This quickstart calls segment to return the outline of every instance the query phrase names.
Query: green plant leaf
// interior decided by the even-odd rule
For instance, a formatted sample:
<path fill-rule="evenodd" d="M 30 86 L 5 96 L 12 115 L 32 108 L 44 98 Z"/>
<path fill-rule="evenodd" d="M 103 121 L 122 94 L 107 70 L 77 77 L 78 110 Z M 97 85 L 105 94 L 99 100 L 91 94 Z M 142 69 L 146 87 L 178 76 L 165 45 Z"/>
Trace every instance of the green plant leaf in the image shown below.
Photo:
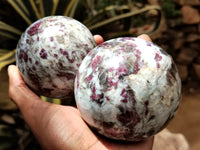
<path fill-rule="evenodd" d="M 58 15 L 62 15 L 72 17 L 74 17 L 74 13 L 76 8 L 77 8 L 77 3 L 78 5 L 79 0 L 60 0 L 58 4 L 57 5 L 56 14 Z"/>
<path fill-rule="evenodd" d="M 40 13 L 38 9 L 34 0 L 29 0 L 33 10 L 38 20 L 39 19 L 41 18 L 41 17 Z"/>
<path fill-rule="evenodd" d="M 113 22 L 118 20 L 134 16 L 134 15 L 138 15 L 139 14 L 150 10 L 155 9 L 160 11 L 161 10 L 159 6 L 148 6 L 146 7 L 136 11 L 128 12 L 130 13 L 125 13 L 121 15 L 119 15 L 115 17 L 113 17 L 109 19 L 107 19 L 101 22 L 97 23 L 94 25 L 87 27 L 91 30 L 92 30 L 100 27 Z M 94 15 L 93 19 L 95 17 Z"/>
<path fill-rule="evenodd" d="M 12 34 L 6 31 L 1 31 L 0 29 L 0 35 L 8 38 L 11 39 L 17 40 L 18 38 Z"/>
<path fill-rule="evenodd" d="M 73 17 L 75 13 L 75 11 L 77 7 L 79 0 L 73 0 L 73 5 L 72 3 L 70 11 L 68 15 L 69 17 Z"/>
<path fill-rule="evenodd" d="M 4 49 L 0 49 L 0 57 L 8 53 L 10 50 Z"/>
<path fill-rule="evenodd" d="M 78 4 L 79 0 L 7 0 L 7 1 L 14 9 L 24 20 L 27 24 L 28 25 L 30 25 L 35 21 L 45 16 L 54 15 L 63 15 L 63 14 L 70 17 L 73 17 Z M 22 31 L 4 22 L 0 21 L 0 36 L 2 36 L 6 37 L 10 39 L 18 40 L 22 33 Z M 1 50 L 0 57 L 0 70 L 7 65 L 11 63 L 15 62 L 15 53 L 14 51 L 6 53 Z"/>
<path fill-rule="evenodd" d="M 30 12 L 28 10 L 26 6 L 23 2 L 22 0 L 16 0 L 19 5 L 24 12 L 25 12 L 27 16 L 30 16 Z"/>
<path fill-rule="evenodd" d="M 56 104 L 61 104 L 61 99 L 50 98 L 43 96 L 41 96 L 41 99 L 44 101 Z"/>
<path fill-rule="evenodd" d="M 45 13 L 42 15 L 46 16 L 50 16 L 52 12 L 54 3 L 53 4 L 53 0 L 40 0 L 40 4 L 41 12 Z"/>
<path fill-rule="evenodd" d="M 60 0 L 53 0 L 53 6 L 51 14 L 52 16 L 55 15 L 56 11 L 59 1 Z"/>
<path fill-rule="evenodd" d="M 15 1 L 17 0 L 8 0 L 8 1 L 12 7 L 16 10 L 16 13 L 17 11 L 19 15 L 25 20 L 28 25 L 30 25 L 32 22 L 24 11 L 22 7 L 21 9 L 21 6 Z"/>
<path fill-rule="evenodd" d="M 113 14 L 114 11 L 121 12 L 123 12 L 125 10 L 129 11 L 129 9 L 127 5 L 117 6 L 112 5 L 110 6 L 109 6 L 102 10 L 102 9 L 97 12 L 94 16 L 90 17 L 83 22 L 85 25 L 89 27 L 94 25 L 100 22 L 102 22 L 102 20 L 105 20 L 110 19 L 106 16 L 109 12 L 109 15 L 111 11 L 112 13 L 110 14 Z M 110 17 L 110 18 L 114 17 L 117 15 L 113 15 L 111 16 Z"/>
<path fill-rule="evenodd" d="M 132 10 L 127 6 L 120 6 L 122 7 L 116 6 L 110 6 L 107 8 L 103 10 L 101 10 L 94 16 L 93 16 L 85 21 L 84 23 L 94 34 L 97 29 L 97 33 L 104 29 L 105 28 L 112 28 L 112 26 L 118 27 L 117 26 L 123 25 L 123 29 L 118 30 L 113 32 L 113 33 L 109 31 L 110 33 L 106 35 L 108 36 L 107 39 L 114 38 L 120 36 L 136 36 L 135 34 L 131 32 L 131 28 L 133 27 L 136 16 L 141 16 L 145 13 L 149 12 L 151 10 L 155 10 L 157 13 L 156 21 L 153 22 L 151 31 L 149 31 L 145 34 L 151 34 L 158 30 L 163 24 L 161 24 L 161 20 L 164 18 L 162 14 L 162 12 L 160 6 L 156 5 L 151 5 L 153 6 L 147 6 L 143 8 Z M 105 17 L 105 13 L 108 16 L 110 17 Z M 128 12 L 126 11 L 129 10 Z M 126 13 L 123 12 L 125 11 Z"/>
<path fill-rule="evenodd" d="M 45 12 L 44 7 L 43 0 L 38 0 L 40 12 L 41 19 L 42 18 L 45 16 Z"/>
<path fill-rule="evenodd" d="M 0 22 L 0 30 L 3 30 L 8 31 L 15 34 L 20 35 L 22 34 L 22 32 L 14 27 L 7 24 L 1 21 Z"/>
<path fill-rule="evenodd" d="M 12 50 L 14 51 L 11 51 L 0 57 L 0 72 L 1 70 L 1 69 L 7 65 L 15 62 L 16 60 L 15 56 L 16 50 Z"/>

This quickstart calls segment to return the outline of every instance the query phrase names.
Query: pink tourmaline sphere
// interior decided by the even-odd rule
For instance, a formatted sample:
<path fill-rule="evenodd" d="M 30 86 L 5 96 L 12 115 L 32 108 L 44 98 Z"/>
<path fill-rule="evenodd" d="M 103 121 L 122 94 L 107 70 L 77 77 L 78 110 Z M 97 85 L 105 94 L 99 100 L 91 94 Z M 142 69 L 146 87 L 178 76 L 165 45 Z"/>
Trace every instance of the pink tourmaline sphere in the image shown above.
<path fill-rule="evenodd" d="M 78 69 L 83 59 L 91 49 L 92 49 L 97 45 L 90 31 L 82 24 L 76 20 L 68 17 L 62 16 L 50 16 L 39 20 L 34 23 L 26 29 L 18 43 L 17 47 L 16 58 L 16 62 L 25 81 L 30 88 L 37 94 L 53 98 L 65 98 L 73 95 L 74 91 L 74 80 Z"/>
<path fill-rule="evenodd" d="M 75 82 L 75 97 L 78 108 L 80 111 L 83 118 L 87 123 L 101 134 L 109 138 L 117 140 L 134 141 L 139 141 L 156 134 L 167 125 L 174 115 L 178 107 L 181 94 L 181 82 L 175 65 L 171 57 L 159 47 L 150 42 L 138 38 L 124 37 L 110 40 L 99 45 L 92 50 L 83 60 L 77 74 Z"/>

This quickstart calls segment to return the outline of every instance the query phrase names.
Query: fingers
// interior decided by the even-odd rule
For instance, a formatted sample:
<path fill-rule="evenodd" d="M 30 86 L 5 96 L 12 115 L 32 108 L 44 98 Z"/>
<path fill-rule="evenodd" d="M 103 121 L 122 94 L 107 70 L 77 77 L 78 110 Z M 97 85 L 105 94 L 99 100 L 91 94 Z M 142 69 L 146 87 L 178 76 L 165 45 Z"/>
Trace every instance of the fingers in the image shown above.
<path fill-rule="evenodd" d="M 28 88 L 23 80 L 19 70 L 17 66 L 13 65 L 10 65 L 8 68 L 9 82 L 9 95 L 12 100 L 16 103 L 20 110 L 25 120 L 31 128 L 34 133 L 37 133 L 34 131 L 39 129 L 36 127 L 40 126 L 39 122 L 41 121 L 46 110 L 51 107 L 50 103 L 45 102 L 40 99 L 37 95 Z"/>
<path fill-rule="evenodd" d="M 104 40 L 102 36 L 100 35 L 94 35 L 94 38 L 97 44 L 98 45 L 104 42 Z M 139 38 L 152 42 L 151 38 L 146 34 L 142 34 L 137 37 L 138 38 Z"/>
<path fill-rule="evenodd" d="M 144 39 L 144 40 L 152 42 L 151 38 L 146 34 L 141 34 L 143 35 L 140 35 L 136 38 Z"/>
<path fill-rule="evenodd" d="M 23 81 L 23 80 L 17 67 L 13 65 L 10 65 L 8 68 L 8 72 L 10 84 L 12 85 L 16 85 L 25 86 L 24 84 L 25 84 Z"/>
<path fill-rule="evenodd" d="M 94 38 L 97 44 L 98 45 L 104 42 L 103 37 L 99 35 L 94 35 Z"/>
<path fill-rule="evenodd" d="M 31 103 L 35 101 L 35 100 L 39 100 L 40 98 L 28 88 L 23 80 L 19 70 L 17 66 L 11 65 L 8 67 L 9 83 L 9 95 L 12 100 L 17 104 L 20 109 L 22 109 L 27 103 Z"/>

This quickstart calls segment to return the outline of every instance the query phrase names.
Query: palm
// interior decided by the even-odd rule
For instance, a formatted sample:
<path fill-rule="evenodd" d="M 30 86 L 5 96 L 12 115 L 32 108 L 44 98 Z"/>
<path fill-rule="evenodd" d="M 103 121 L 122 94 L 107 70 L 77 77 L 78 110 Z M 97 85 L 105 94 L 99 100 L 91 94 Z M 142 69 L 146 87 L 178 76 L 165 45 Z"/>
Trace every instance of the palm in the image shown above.
<path fill-rule="evenodd" d="M 40 142 L 40 143 L 44 143 L 44 145 L 45 149 L 49 149 L 50 146 L 52 150 L 53 149 L 58 149 L 58 147 L 60 147 L 59 149 L 87 149 L 85 150 L 92 149 L 119 149 L 117 150 L 125 149 L 127 150 L 132 149 L 130 150 L 137 149 L 148 149 L 149 146 L 152 145 L 152 139 L 148 139 L 148 140 L 137 144 L 119 143 L 102 138 L 98 137 L 94 132 L 92 132 L 85 122 L 82 119 L 79 112 L 76 108 L 68 106 L 63 106 L 52 104 L 45 104 L 44 106 L 40 105 L 40 106 L 45 107 L 45 110 L 42 108 L 45 112 L 43 114 L 45 115 L 38 115 L 41 117 L 35 116 L 37 117 L 35 122 L 38 126 L 32 127 L 40 130 L 35 131 L 36 136 L 38 133 L 38 138 Z M 40 133 L 42 132 L 44 133 L 41 137 Z M 53 145 L 50 145 L 49 143 L 51 143 L 54 141 Z M 45 143 L 49 144 L 45 145 Z M 48 105 L 47 107 L 45 106 Z M 56 145 L 54 144 L 57 143 Z"/>
<path fill-rule="evenodd" d="M 18 106 L 25 120 L 28 124 L 38 140 L 44 149 L 68 150 L 75 150 L 79 149 L 83 150 L 94 149 L 101 149 L 120 150 L 124 149 L 129 150 L 147 150 L 152 148 L 153 141 L 153 137 L 146 140 L 142 142 L 136 143 L 122 143 L 116 142 L 97 136 L 87 125 L 82 119 L 78 109 L 70 106 L 64 106 L 53 104 L 47 102 L 41 101 L 41 99 L 27 87 L 23 80 L 17 67 L 13 65 L 8 68 L 9 78 L 9 94 L 11 98 Z M 102 42 L 101 39 L 97 44 Z"/>

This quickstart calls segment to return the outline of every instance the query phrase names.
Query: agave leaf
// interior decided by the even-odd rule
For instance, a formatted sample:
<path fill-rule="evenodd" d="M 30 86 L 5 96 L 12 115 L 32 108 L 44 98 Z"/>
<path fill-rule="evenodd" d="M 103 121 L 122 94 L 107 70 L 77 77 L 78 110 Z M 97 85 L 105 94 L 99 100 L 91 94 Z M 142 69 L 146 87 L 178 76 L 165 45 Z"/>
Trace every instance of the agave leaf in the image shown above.
<path fill-rule="evenodd" d="M 3 61 L 9 59 L 9 58 L 14 56 L 16 52 L 16 50 L 14 50 L 8 53 L 2 57 L 0 57 L 0 61 Z M 2 52 L 2 49 L 1 50 Z"/>
<path fill-rule="evenodd" d="M 17 145 L 17 132 L 16 134 L 15 130 L 8 126 L 2 125 L 0 125 L 0 149 L 3 150 L 15 148 L 13 147 Z"/>
<path fill-rule="evenodd" d="M 7 71 L 7 67 L 4 67 L 0 72 L 0 92 L 1 90 L 0 95 L 0 120 L 1 120 L 2 110 L 16 110 L 17 108 L 15 104 L 13 104 L 15 103 L 11 101 L 8 95 L 9 82 L 8 82 L 9 80 Z"/>
<path fill-rule="evenodd" d="M 40 10 L 43 14 L 44 12 L 44 16 L 50 16 L 52 12 L 54 3 L 53 4 L 53 0 L 39 0 L 40 2 L 40 9 L 42 10 Z"/>
<path fill-rule="evenodd" d="M 40 5 L 39 0 L 22 0 L 27 9 L 28 9 L 30 13 L 31 14 L 26 16 L 31 20 L 32 23 L 37 20 L 41 18 L 38 18 L 41 16 Z"/>
<path fill-rule="evenodd" d="M 1 31 L 0 29 L 0 35 L 8 38 L 11 39 L 17 40 L 18 38 L 12 34 L 9 33 L 5 31 Z"/>
<path fill-rule="evenodd" d="M 32 22 L 23 10 L 20 6 L 21 5 L 17 4 L 18 3 L 14 0 L 8 0 L 9 4 L 16 10 L 16 13 L 17 11 L 19 15 L 25 20 L 28 25 L 30 25 Z"/>
<path fill-rule="evenodd" d="M 102 30 L 107 30 L 110 32 L 106 33 L 101 33 L 104 34 L 105 39 L 116 38 L 114 37 L 125 36 L 136 36 L 137 34 L 137 33 L 133 32 L 134 26 L 134 21 L 135 21 L 137 17 L 141 17 L 145 14 L 147 15 L 149 11 L 154 10 L 158 13 L 157 14 L 152 23 L 152 19 L 149 20 L 151 23 L 150 27 L 148 31 L 145 31 L 145 27 L 143 30 L 141 25 L 138 31 L 140 31 L 138 34 L 141 34 L 140 32 L 153 35 L 155 36 L 159 31 L 159 30 L 163 28 L 164 23 L 163 22 L 163 18 L 164 20 L 163 14 L 161 10 L 161 7 L 156 5 L 151 5 L 153 6 L 147 6 L 143 8 L 139 9 L 136 9 L 131 11 L 129 7 L 128 6 L 118 7 L 115 6 L 111 7 L 105 9 L 105 13 L 101 10 L 94 16 L 90 18 L 83 23 L 95 34 L 95 32 L 100 33 L 102 28 Z M 117 16 L 112 12 L 116 11 Z M 145 19 L 144 22 L 148 22 L 148 19 Z M 111 27 L 115 25 L 115 28 Z M 106 16 L 109 14 L 109 17 Z M 99 19 L 104 18 L 101 20 Z M 126 11 L 129 10 L 128 12 Z M 128 13 L 123 13 L 126 12 Z"/>
<path fill-rule="evenodd" d="M 38 0 L 39 3 L 40 15 L 42 18 L 46 15 L 45 14 L 44 9 L 43 0 Z"/>
<path fill-rule="evenodd" d="M 56 104 L 61 104 L 61 100 L 59 99 L 53 99 L 53 103 Z"/>
<path fill-rule="evenodd" d="M 15 56 L 16 50 L 12 50 L 14 51 L 11 51 L 1 57 L 0 58 L 0 72 L 1 70 L 1 69 L 7 65 L 15 62 L 16 60 Z"/>
<path fill-rule="evenodd" d="M 110 13 L 111 11 L 114 12 L 112 11 L 117 11 L 121 13 L 122 12 L 124 11 L 122 10 L 129 10 L 129 7 L 127 5 L 117 6 L 118 5 L 114 6 L 112 5 L 107 7 L 103 10 L 99 10 L 94 16 L 90 17 L 82 22 L 87 26 L 91 26 L 99 22 L 100 22 L 106 18 L 107 13 Z M 115 14 L 114 16 L 116 16 Z M 111 17 L 113 17 L 112 15 Z"/>
<path fill-rule="evenodd" d="M 22 1 L 23 0 L 16 0 L 17 2 L 21 7 L 25 13 L 26 13 L 29 17 L 30 13 L 27 8 Z"/>
<path fill-rule="evenodd" d="M 157 35 L 159 38 L 160 33 L 162 32 L 165 27 L 166 23 L 165 22 L 164 12 L 163 14 L 162 11 L 157 11 L 158 13 L 158 18 L 156 24 L 155 22 L 155 27 L 154 28 L 149 34 L 152 38 L 154 36 L 155 39 Z"/>
<path fill-rule="evenodd" d="M 23 130 L 19 129 L 18 126 L 25 125 L 25 123 L 23 122 L 17 122 L 20 123 L 13 126 L 6 125 L 0 124 L 0 149 L 3 150 L 20 149 L 25 149 L 26 147 L 25 143 L 22 143 L 29 139 L 27 138 L 30 137 L 31 134 L 29 129 L 27 132 L 23 127 Z M 13 117 L 17 115 L 12 113 Z M 29 141 L 28 143 L 30 143 L 30 138 Z"/>
<path fill-rule="evenodd" d="M 90 14 L 88 14 L 94 16 L 96 14 L 95 5 L 95 0 L 86 0 L 88 9 L 90 12 Z"/>
<path fill-rule="evenodd" d="M 51 14 L 52 16 L 55 15 L 56 11 L 59 1 L 60 0 L 53 0 L 53 6 Z"/>
<path fill-rule="evenodd" d="M 103 21 L 95 24 L 96 25 L 89 26 L 87 27 L 91 30 L 93 30 L 100 27 L 108 24 L 118 20 L 134 16 L 135 15 L 137 15 L 144 12 L 154 9 L 160 11 L 161 11 L 161 8 L 160 7 L 156 5 L 157 6 L 148 6 L 139 10 L 130 12 L 129 13 L 125 13 L 121 15 L 119 15 L 115 17 L 113 17 L 109 19 Z"/>
<path fill-rule="evenodd" d="M 70 16 L 68 17 L 73 17 L 76 9 L 77 7 L 77 3 L 78 5 L 79 0 L 60 0 L 58 4 L 57 5 L 56 11 L 55 14 L 59 15 Z"/>
<path fill-rule="evenodd" d="M 41 16 L 36 5 L 34 0 L 29 0 L 35 14 L 38 20 L 39 18 L 40 20 Z"/>
<path fill-rule="evenodd" d="M 17 60 L 14 58 L 9 58 L 11 59 L 0 62 L 0 72 L 2 68 L 10 64 L 15 62 Z"/>
<path fill-rule="evenodd" d="M 68 15 L 69 17 L 73 17 L 75 13 L 75 11 L 77 7 L 79 0 L 74 0 L 73 2 L 73 6 L 72 4 L 70 11 Z"/>
<path fill-rule="evenodd" d="M 9 138 L 7 138 L 3 137 L 0 142 L 0 150 L 9 150 L 14 148 L 15 146 L 16 148 L 16 143 L 10 141 L 12 140 Z"/>
<path fill-rule="evenodd" d="M 66 9 L 64 13 L 64 16 L 68 16 L 71 8 L 72 8 L 73 5 L 76 0 L 71 0 Z"/>
<path fill-rule="evenodd" d="M 3 56 L 11 51 L 7 49 L 0 49 L 0 60 L 2 55 Z"/>
<path fill-rule="evenodd" d="M 0 30 L 4 30 L 7 31 L 20 35 L 22 34 L 22 32 L 14 27 L 7 24 L 1 21 L 0 22 Z"/>
<path fill-rule="evenodd" d="M 10 51 L 6 49 L 0 49 L 0 55 L 6 54 L 6 53 Z"/>
<path fill-rule="evenodd" d="M 40 96 L 40 98 L 44 101 L 56 104 L 61 104 L 61 100 L 60 99 L 50 98 L 44 96 Z"/>

